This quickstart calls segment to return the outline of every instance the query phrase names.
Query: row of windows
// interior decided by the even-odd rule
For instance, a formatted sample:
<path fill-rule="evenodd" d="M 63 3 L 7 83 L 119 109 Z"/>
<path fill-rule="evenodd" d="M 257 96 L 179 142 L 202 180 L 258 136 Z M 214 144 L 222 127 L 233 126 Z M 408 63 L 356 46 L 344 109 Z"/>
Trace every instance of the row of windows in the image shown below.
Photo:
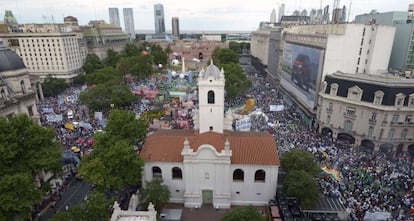
<path fill-rule="evenodd" d="M 361 101 L 363 90 L 357 86 L 348 89 L 348 94 L 347 98 L 353 100 L 357 101 Z M 376 91 L 374 94 L 374 98 L 372 102 L 377 105 L 381 105 L 383 100 L 384 92 L 380 91 Z M 407 95 L 403 94 L 404 93 L 400 93 L 396 95 L 395 102 L 394 106 L 403 106 Z M 336 96 L 338 91 L 339 85 L 335 83 L 332 83 L 330 89 L 330 95 L 335 96 Z M 409 97 L 408 107 L 414 107 L 414 94 L 410 94 Z"/>
<path fill-rule="evenodd" d="M 241 169 L 237 169 L 233 171 L 233 181 L 242 182 L 244 181 L 244 171 Z M 266 176 L 266 174 L 264 170 L 258 169 L 260 170 L 256 170 L 254 178 L 255 183 L 256 182 L 265 182 Z M 152 175 L 153 179 L 162 179 L 162 171 L 160 167 L 156 166 L 152 167 Z M 182 179 L 182 170 L 178 167 L 173 167 L 172 170 L 172 179 Z"/>

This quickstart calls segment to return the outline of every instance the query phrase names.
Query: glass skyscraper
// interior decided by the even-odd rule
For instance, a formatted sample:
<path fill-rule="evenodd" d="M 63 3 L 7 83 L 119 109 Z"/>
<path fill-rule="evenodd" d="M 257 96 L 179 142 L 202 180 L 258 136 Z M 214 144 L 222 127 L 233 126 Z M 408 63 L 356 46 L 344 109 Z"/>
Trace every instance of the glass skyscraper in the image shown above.
<path fill-rule="evenodd" d="M 135 28 L 134 24 L 133 9 L 131 8 L 123 8 L 124 23 L 125 27 L 125 31 L 129 34 L 130 40 L 134 40 L 135 38 Z"/>
<path fill-rule="evenodd" d="M 155 29 L 155 33 L 157 34 L 161 34 L 166 32 L 165 29 L 165 25 L 164 12 L 163 5 L 161 4 L 155 4 L 154 7 L 154 15 Z"/>
<path fill-rule="evenodd" d="M 118 8 L 109 8 L 109 14 L 110 24 L 112 24 L 118 27 L 122 27 L 120 25 L 120 21 L 119 12 Z"/>

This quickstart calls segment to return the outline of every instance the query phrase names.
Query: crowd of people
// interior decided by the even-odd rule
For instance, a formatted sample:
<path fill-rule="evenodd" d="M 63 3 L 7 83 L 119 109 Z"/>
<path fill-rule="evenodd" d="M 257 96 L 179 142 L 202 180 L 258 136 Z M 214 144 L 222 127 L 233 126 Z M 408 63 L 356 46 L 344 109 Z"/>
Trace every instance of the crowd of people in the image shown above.
<path fill-rule="evenodd" d="M 406 152 L 398 153 L 394 157 L 380 151 L 372 152 L 358 148 L 352 148 L 346 141 L 334 140 L 328 136 L 324 136 L 315 132 L 310 125 L 302 120 L 300 114 L 295 111 L 295 107 L 289 104 L 284 98 L 280 90 L 267 82 L 265 78 L 249 75 L 254 85 L 249 92 L 256 100 L 257 108 L 261 109 L 275 126 L 268 128 L 277 143 L 279 155 L 294 148 L 302 149 L 314 154 L 321 165 L 327 165 L 341 174 L 339 179 L 327 174 L 322 174 L 317 180 L 322 194 L 328 197 L 333 197 L 339 199 L 348 211 L 352 220 L 362 220 L 366 212 L 389 212 L 395 220 L 414 220 L 414 165 L 413 156 Z M 269 110 L 270 104 L 285 105 L 284 111 L 273 112 Z M 242 105 L 243 99 L 238 99 L 234 105 Z"/>
<path fill-rule="evenodd" d="M 268 82 L 264 77 L 253 74 L 247 75 L 254 85 L 247 93 L 255 99 L 255 108 L 260 110 L 267 116 L 268 124 L 256 129 L 267 130 L 272 134 L 277 144 L 279 156 L 295 147 L 313 153 L 321 164 L 328 165 L 338 171 L 342 175 L 340 179 L 336 179 L 331 176 L 322 176 L 317 179 L 322 195 L 339 199 L 347 209 L 352 220 L 361 220 L 366 211 L 378 211 L 391 212 L 396 220 L 414 220 L 410 215 L 410 209 L 413 210 L 414 204 L 414 164 L 413 157 L 407 153 L 400 153 L 390 158 L 386 153 L 363 151 L 358 148 L 351 148 L 348 144 L 317 133 L 309 123 L 305 123 L 300 113 L 296 112 L 296 107 L 284 96 L 282 91 L 274 85 Z M 58 97 L 52 97 L 41 101 L 38 105 L 42 125 L 55 128 L 56 134 L 56 139 L 61 142 L 63 151 L 71 150 L 74 146 L 79 147 L 79 157 L 92 151 L 93 137 L 96 132 L 102 130 L 105 125 L 101 120 L 108 117 L 106 112 L 101 119 L 90 117 L 87 107 L 79 105 L 77 98 L 82 88 L 70 88 Z M 149 99 L 143 99 L 127 108 L 139 115 L 153 108 L 154 102 Z M 191 108 L 183 108 L 182 103 L 175 105 L 176 109 L 164 118 L 169 120 L 172 125 L 176 124 L 180 116 L 179 111 L 183 109 L 191 110 Z M 243 98 L 237 98 L 230 102 L 225 103 L 225 107 L 241 107 L 247 101 Z M 169 86 L 164 82 L 165 78 L 151 79 L 151 89 Z M 180 117 L 191 122 L 191 111 Z M 277 111 L 271 110 L 270 105 L 277 105 L 285 107 Z M 69 109 L 73 111 L 73 117 L 66 116 Z M 136 86 L 142 82 L 132 82 Z M 74 127 L 67 127 L 68 122 Z"/>

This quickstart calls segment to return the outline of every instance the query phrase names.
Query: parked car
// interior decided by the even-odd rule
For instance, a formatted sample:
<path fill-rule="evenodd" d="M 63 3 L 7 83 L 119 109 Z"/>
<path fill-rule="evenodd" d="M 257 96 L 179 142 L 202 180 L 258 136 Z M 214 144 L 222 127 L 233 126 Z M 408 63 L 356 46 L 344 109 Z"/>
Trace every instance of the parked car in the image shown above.
<path fill-rule="evenodd" d="M 309 86 L 311 81 L 311 71 L 312 71 L 310 59 L 308 55 L 303 54 L 299 54 L 294 61 L 291 76 L 291 80 L 297 84 L 300 87 L 307 91 L 309 90 Z"/>

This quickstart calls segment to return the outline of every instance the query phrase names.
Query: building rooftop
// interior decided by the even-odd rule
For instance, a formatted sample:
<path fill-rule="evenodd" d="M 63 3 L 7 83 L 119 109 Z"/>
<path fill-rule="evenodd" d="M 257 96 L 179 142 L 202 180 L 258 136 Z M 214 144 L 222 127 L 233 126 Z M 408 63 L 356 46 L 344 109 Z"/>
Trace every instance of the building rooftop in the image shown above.
<path fill-rule="evenodd" d="M 15 52 L 8 48 L 3 45 L 3 42 L 0 38 L 0 72 L 15 70 L 22 69 L 26 68 L 22 60 Z"/>
<path fill-rule="evenodd" d="M 212 145 L 218 153 L 224 150 L 225 141 L 228 139 L 230 143 L 230 148 L 232 151 L 231 164 L 238 164 L 263 165 L 280 165 L 279 159 L 277 153 L 277 148 L 273 137 L 267 132 L 240 132 L 226 131 L 222 134 L 214 132 L 208 132 L 200 134 L 196 131 L 190 130 L 166 130 L 162 129 L 157 131 L 148 137 L 140 154 L 143 160 L 147 162 L 183 162 L 183 157 L 181 154 L 184 144 L 185 139 L 188 138 L 190 149 L 196 152 L 201 145 L 206 144 Z"/>

